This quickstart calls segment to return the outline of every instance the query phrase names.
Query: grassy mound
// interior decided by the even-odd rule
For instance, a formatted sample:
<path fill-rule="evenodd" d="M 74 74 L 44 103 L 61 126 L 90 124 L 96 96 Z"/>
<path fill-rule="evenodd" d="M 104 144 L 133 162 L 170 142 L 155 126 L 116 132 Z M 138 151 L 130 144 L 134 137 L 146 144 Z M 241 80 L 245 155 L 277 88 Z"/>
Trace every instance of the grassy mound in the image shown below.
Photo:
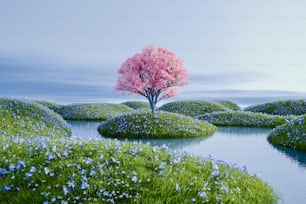
<path fill-rule="evenodd" d="M 245 111 L 258 112 L 270 114 L 275 115 L 301 115 L 306 114 L 306 101 L 304 100 L 283 100 L 279 101 L 273 102 L 268 103 L 250 106 L 246 108 L 245 107 Z"/>
<path fill-rule="evenodd" d="M 172 102 L 165 104 L 159 108 L 159 110 L 176 113 L 185 115 L 193 117 L 195 116 L 202 115 L 206 113 L 209 113 L 217 111 L 225 111 L 229 110 L 222 105 L 214 103 L 202 101 L 175 101 L 177 102 Z"/>
<path fill-rule="evenodd" d="M 105 120 L 122 114 L 129 113 L 133 112 L 133 109 L 121 104 L 99 103 L 83 103 L 81 104 L 73 104 L 62 106 L 62 107 L 59 112 L 59 113 L 64 119 L 73 120 Z"/>
<path fill-rule="evenodd" d="M 198 137 L 210 135 L 214 133 L 216 129 L 214 126 L 207 123 L 196 120 L 190 117 L 175 114 L 171 113 L 162 112 L 158 112 L 153 115 L 149 113 L 141 113 L 124 115 L 109 119 L 101 124 L 98 128 L 99 133 L 104 136 L 110 137 L 127 138 L 183 138 Z"/>
<path fill-rule="evenodd" d="M 238 111 L 241 110 L 239 106 L 235 103 L 231 101 L 225 100 L 216 100 L 215 102 L 224 106 L 229 109 L 234 111 Z"/>
<path fill-rule="evenodd" d="M 60 116 L 44 106 L 32 101 L 13 99 L 4 98 L 0 98 L 0 135 L 5 136 L 21 136 L 25 137 L 42 136 L 56 137 L 65 136 L 71 136 L 71 131 L 69 126 Z"/>
<path fill-rule="evenodd" d="M 268 141 L 273 144 L 282 146 L 295 149 L 306 151 L 306 115 L 302 116 L 301 116 L 294 120 L 289 121 L 285 124 L 274 129 L 273 130 L 268 136 Z"/>
<path fill-rule="evenodd" d="M 198 117 L 198 119 L 207 121 L 208 122 L 217 126 L 233 126 L 254 127 L 271 128 L 284 124 L 289 119 L 293 119 L 293 117 L 278 116 L 259 113 L 246 112 L 238 111 L 234 111 L 232 112 L 219 112 L 209 113 Z"/>
<path fill-rule="evenodd" d="M 47 140 L 40 137 L 30 140 L 0 138 L 0 148 L 6 150 L 0 152 L 0 203 L 140 203 L 144 204 L 183 203 L 275 203 L 277 199 L 272 189 L 257 177 L 251 176 L 241 169 L 235 168 L 225 163 L 219 163 L 213 160 L 206 160 L 181 153 L 168 151 L 163 147 L 154 147 L 111 140 L 98 140 L 94 141 L 76 140 Z"/>
<path fill-rule="evenodd" d="M 35 102 L 45 106 L 52 110 L 53 110 L 53 111 L 58 113 L 62 106 L 62 105 L 57 104 L 47 101 L 35 101 Z"/>
<path fill-rule="evenodd" d="M 150 106 L 149 106 L 148 102 L 136 101 L 129 101 L 122 103 L 122 104 L 127 106 L 133 109 L 138 110 L 150 110 Z"/>

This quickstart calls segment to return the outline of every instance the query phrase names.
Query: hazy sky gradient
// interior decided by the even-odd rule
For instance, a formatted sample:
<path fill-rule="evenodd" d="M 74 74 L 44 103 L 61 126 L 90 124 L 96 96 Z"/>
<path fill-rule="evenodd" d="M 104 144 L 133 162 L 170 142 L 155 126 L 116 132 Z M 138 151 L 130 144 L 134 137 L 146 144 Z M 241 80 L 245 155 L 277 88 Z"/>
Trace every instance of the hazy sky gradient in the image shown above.
<path fill-rule="evenodd" d="M 295 97 L 303 96 L 306 91 L 306 0 L 239 0 L 187 0 L 156 0 L 152 1 L 136 0 L 123 1 L 115 0 L 92 0 L 88 1 L 68 0 L 31 0 L 23 1 L 5 0 L 0 2 L 0 96 L 13 96 L 46 98 L 56 100 L 71 101 L 80 99 L 87 100 L 117 99 L 122 98 L 119 93 L 112 92 L 116 82 L 116 73 L 123 61 L 138 52 L 149 43 L 168 48 L 182 58 L 186 67 L 190 74 L 191 85 L 181 90 L 181 97 L 190 95 L 205 99 L 223 92 L 227 96 L 237 97 L 233 95 L 249 96 L 245 93 L 256 93 L 263 96 L 271 96 L 271 91 L 278 96 Z"/>

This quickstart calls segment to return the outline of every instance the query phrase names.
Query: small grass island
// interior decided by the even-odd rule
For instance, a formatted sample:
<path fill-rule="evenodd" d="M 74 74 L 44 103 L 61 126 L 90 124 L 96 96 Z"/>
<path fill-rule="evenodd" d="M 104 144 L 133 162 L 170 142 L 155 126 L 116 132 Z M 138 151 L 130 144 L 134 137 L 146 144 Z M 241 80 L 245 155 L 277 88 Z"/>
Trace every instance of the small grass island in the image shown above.
<path fill-rule="evenodd" d="M 126 101 L 128 102 L 123 102 L 122 104 L 127 106 L 133 109 L 138 110 L 148 110 L 148 111 L 150 110 L 150 106 L 149 106 L 148 102 L 138 101 Z"/>
<path fill-rule="evenodd" d="M 217 126 L 233 126 L 250 127 L 269 128 L 273 128 L 280 125 L 284 124 L 288 120 L 293 119 L 293 117 L 289 116 L 283 116 L 271 115 L 260 113 L 247 112 L 239 111 L 232 111 L 228 112 L 218 112 L 208 113 L 198 117 L 198 119 L 206 121 Z"/>
<path fill-rule="evenodd" d="M 306 114 L 306 101 L 304 100 L 280 100 L 278 101 L 265 103 L 263 104 L 253 105 L 248 107 L 243 110 L 253 112 L 258 112 L 270 114 L 275 115 L 302 115 Z"/>
<path fill-rule="evenodd" d="M 287 123 L 277 127 L 270 132 L 267 139 L 271 144 L 278 145 L 288 148 L 306 151 L 306 115 L 304 115 L 294 119 L 296 120 L 287 121 Z"/>
<path fill-rule="evenodd" d="M 208 102 L 204 101 L 191 100 L 187 100 L 185 101 L 176 101 L 167 103 L 161 106 L 158 110 L 170 112 L 189 116 L 193 117 L 205 114 L 205 113 L 209 113 L 217 111 L 228 111 L 229 109 L 224 106 L 217 103 Z"/>
<path fill-rule="evenodd" d="M 64 119 L 71 120 L 104 120 L 123 114 L 134 112 L 135 111 L 131 108 L 125 105 L 120 104 L 104 103 L 77 103 L 75 104 L 63 105 L 59 111 L 59 113 Z"/>
<path fill-rule="evenodd" d="M 155 114 L 147 113 L 139 113 L 122 115 L 105 121 L 97 128 L 100 134 L 107 137 L 130 138 L 182 138 L 199 137 L 211 135 L 216 131 L 216 127 L 210 124 L 193 119 L 193 118 L 177 114 L 164 112 L 156 112 Z"/>

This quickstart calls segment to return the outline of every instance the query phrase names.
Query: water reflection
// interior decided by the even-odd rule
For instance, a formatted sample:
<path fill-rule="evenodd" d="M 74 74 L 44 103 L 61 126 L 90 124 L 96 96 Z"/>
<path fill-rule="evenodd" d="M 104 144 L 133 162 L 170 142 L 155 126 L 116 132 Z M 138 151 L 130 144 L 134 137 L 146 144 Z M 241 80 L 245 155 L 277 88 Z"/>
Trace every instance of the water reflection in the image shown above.
<path fill-rule="evenodd" d="M 283 147 L 282 147 L 278 145 L 273 145 L 271 144 L 272 147 L 288 157 L 292 160 L 296 162 L 302 167 L 306 167 L 306 152 L 305 152 L 298 150 L 290 149 Z"/>
<path fill-rule="evenodd" d="M 160 146 L 166 144 L 169 148 L 174 149 L 183 149 L 184 147 L 199 143 L 212 136 L 196 138 L 186 138 L 178 139 L 180 138 L 170 139 L 127 139 L 127 141 L 137 141 L 137 142 L 141 141 L 142 143 L 147 144 L 154 146 Z"/>
<path fill-rule="evenodd" d="M 97 138 L 95 137 L 101 138 L 97 130 L 98 127 L 101 123 L 101 121 L 83 121 L 67 120 L 67 122 L 71 125 L 72 133 L 73 136 L 84 137 L 92 137 Z"/>
<path fill-rule="evenodd" d="M 217 132 L 220 133 L 225 134 L 229 136 L 241 137 L 241 136 L 245 137 L 252 136 L 257 136 L 268 135 L 268 133 L 273 129 L 269 128 L 258 128 L 240 127 L 218 127 L 218 128 Z"/>

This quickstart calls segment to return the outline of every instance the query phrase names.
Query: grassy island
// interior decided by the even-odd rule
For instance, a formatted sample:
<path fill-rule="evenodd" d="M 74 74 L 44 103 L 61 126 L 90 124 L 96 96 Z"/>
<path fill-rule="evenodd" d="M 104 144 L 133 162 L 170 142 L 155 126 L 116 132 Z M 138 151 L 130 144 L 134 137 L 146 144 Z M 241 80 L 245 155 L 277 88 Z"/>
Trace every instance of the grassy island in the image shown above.
<path fill-rule="evenodd" d="M 109 137 L 128 138 L 182 138 L 199 137 L 211 135 L 215 132 L 216 128 L 212 125 L 205 122 L 202 122 L 189 117 L 172 113 L 162 112 L 157 112 L 153 115 L 150 113 L 144 113 L 128 114 L 112 118 L 104 122 L 99 126 L 98 130 L 101 135 Z"/>
<path fill-rule="evenodd" d="M 48 108 L 33 101 L 16 99 L 4 98 L 0 98 L 0 136 L 7 136 L 11 137 L 18 136 L 26 137 L 41 136 L 55 137 L 70 136 L 71 132 L 69 125 L 65 122 L 61 116 L 52 111 Z"/>

